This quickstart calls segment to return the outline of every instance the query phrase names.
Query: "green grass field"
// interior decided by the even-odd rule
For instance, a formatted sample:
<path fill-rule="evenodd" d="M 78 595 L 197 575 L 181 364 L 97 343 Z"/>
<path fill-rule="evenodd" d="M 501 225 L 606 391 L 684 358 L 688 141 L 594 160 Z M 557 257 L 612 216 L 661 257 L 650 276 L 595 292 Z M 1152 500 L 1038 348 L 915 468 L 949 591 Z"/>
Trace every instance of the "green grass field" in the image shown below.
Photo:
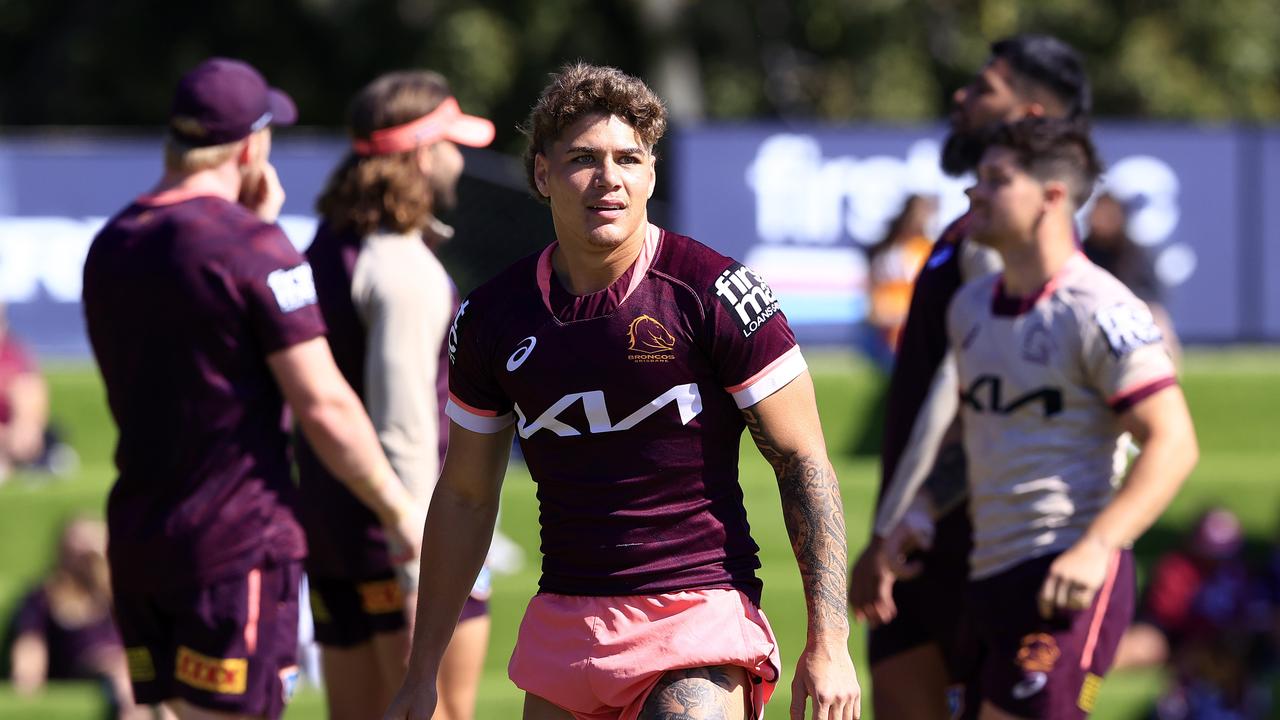
<path fill-rule="evenodd" d="M 1160 524 L 1138 544 L 1139 557 L 1144 563 L 1173 543 L 1202 507 L 1215 502 L 1236 510 L 1257 545 L 1273 540 L 1280 516 L 1280 443 L 1275 432 L 1280 426 L 1280 352 L 1272 350 L 1191 351 L 1186 358 L 1184 384 L 1199 431 L 1203 458 L 1193 477 Z M 82 456 L 82 468 L 73 478 L 48 482 L 20 475 L 0 488 L 0 617 L 7 618 L 14 602 L 50 563 L 54 531 L 63 517 L 78 510 L 101 515 L 112 472 L 110 457 L 114 435 L 96 373 L 89 366 L 50 366 L 54 415 Z M 866 366 L 847 354 L 811 354 L 827 442 L 842 483 L 853 553 L 865 542 L 875 489 L 877 461 L 872 457 L 854 453 L 856 448 L 867 446 L 879 423 L 874 410 L 880 379 Z M 770 717 L 784 717 L 790 700 L 789 673 L 804 639 L 804 608 L 798 575 L 781 518 L 776 487 L 768 468 L 747 441 L 742 450 L 742 480 L 754 533 L 762 549 L 765 608 L 780 639 L 786 675 L 771 705 Z M 524 547 L 530 561 L 523 573 L 495 578 L 492 642 L 479 702 L 479 719 L 519 718 L 522 698 L 504 675 L 518 620 L 537 580 L 537 512 L 533 485 L 522 467 L 512 467 L 505 484 L 502 530 Z M 7 684 L 0 683 L 0 718 L 85 719 L 97 714 L 95 687 L 85 684 L 59 685 L 33 701 L 16 698 Z M 1164 681 L 1158 672 L 1111 675 L 1104 684 L 1095 718 L 1139 718 Z M 304 688 L 285 716 L 290 720 L 325 717 L 323 700 L 318 691 Z M 865 688 L 867 682 L 863 628 L 856 628 L 850 643 Z"/>

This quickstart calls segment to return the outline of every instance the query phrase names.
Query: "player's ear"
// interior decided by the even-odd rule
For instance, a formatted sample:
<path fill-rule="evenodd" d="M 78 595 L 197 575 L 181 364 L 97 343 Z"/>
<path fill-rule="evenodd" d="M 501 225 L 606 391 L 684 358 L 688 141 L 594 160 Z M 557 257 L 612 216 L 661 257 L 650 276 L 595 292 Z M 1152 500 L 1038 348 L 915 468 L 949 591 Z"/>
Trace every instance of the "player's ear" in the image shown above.
<path fill-rule="evenodd" d="M 1026 104 L 1024 108 L 1025 117 L 1041 118 L 1046 116 L 1046 108 L 1039 101 L 1031 101 Z"/>
<path fill-rule="evenodd" d="M 242 166 L 251 165 L 254 160 L 253 134 L 241 140 L 236 155 L 237 164 Z"/>
<path fill-rule="evenodd" d="M 649 186 L 646 198 L 651 200 L 656 188 L 656 172 L 657 154 L 650 150 L 649 176 L 648 179 Z"/>
<path fill-rule="evenodd" d="M 1054 205 L 1063 204 L 1070 206 L 1072 203 L 1072 195 L 1068 183 L 1060 180 L 1050 180 L 1044 184 L 1045 201 Z"/>
<path fill-rule="evenodd" d="M 549 197 L 547 178 L 549 171 L 549 164 L 543 153 L 537 152 L 534 157 L 533 179 L 539 193 L 544 197 Z"/>

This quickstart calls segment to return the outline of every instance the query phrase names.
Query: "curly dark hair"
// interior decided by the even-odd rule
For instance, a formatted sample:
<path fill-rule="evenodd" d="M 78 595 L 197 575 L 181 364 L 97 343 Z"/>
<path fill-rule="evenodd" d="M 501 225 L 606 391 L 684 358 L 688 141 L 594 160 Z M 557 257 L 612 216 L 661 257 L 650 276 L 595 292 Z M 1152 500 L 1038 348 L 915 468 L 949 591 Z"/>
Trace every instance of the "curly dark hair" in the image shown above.
<path fill-rule="evenodd" d="M 1004 147 L 1013 151 L 1020 167 L 1041 182 L 1052 180 L 1064 181 L 1068 184 L 1075 207 L 1083 206 L 1092 194 L 1103 167 L 1088 131 L 1081 123 L 1066 119 L 1033 117 L 1002 125 L 995 129 L 986 144 L 987 148 Z"/>
<path fill-rule="evenodd" d="M 596 113 L 618 116 L 634 128 L 646 150 L 651 151 L 664 134 L 667 126 L 667 111 L 661 99 L 641 80 L 612 67 L 577 62 L 564 66 L 543 90 L 521 130 L 529 140 L 524 156 L 527 182 L 535 197 L 545 202 L 534 181 L 534 159 L 560 137 L 564 130 L 586 115 Z"/>
<path fill-rule="evenodd" d="M 428 225 L 432 214 L 433 189 L 429 180 L 419 167 L 416 150 L 392 154 L 361 156 L 350 151 L 334 170 L 317 202 L 317 210 L 337 232 L 350 230 L 362 236 L 382 229 L 402 233 L 420 230 Z M 429 113 L 451 95 L 447 81 L 438 73 L 427 71 L 400 71 L 382 75 L 363 88 L 353 99 L 348 112 L 349 131 L 354 138 L 368 139 L 373 132 L 413 121 Z"/>

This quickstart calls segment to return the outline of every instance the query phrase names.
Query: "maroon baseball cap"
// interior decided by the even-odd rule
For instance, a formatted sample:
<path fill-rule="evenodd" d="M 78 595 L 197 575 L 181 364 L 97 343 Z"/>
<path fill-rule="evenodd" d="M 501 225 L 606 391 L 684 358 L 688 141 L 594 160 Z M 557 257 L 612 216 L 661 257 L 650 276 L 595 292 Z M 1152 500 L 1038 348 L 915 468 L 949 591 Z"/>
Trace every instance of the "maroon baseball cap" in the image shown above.
<path fill-rule="evenodd" d="M 250 65 L 238 60 L 214 57 L 204 61 L 185 74 L 178 83 L 169 115 L 169 131 L 179 141 L 193 147 L 211 146 L 237 141 L 268 125 L 279 126 L 292 125 L 297 119 L 296 105 L 287 94 L 268 85 L 262 75 Z"/>

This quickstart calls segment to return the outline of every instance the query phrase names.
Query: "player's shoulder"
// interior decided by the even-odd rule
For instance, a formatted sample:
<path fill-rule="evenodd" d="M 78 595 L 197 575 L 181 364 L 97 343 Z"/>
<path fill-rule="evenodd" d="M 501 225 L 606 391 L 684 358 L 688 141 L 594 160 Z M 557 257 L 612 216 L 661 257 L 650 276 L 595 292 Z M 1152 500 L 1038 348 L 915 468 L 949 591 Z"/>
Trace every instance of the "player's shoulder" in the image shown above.
<path fill-rule="evenodd" d="M 1162 340 L 1162 334 L 1147 304 L 1120 281 L 1104 269 L 1091 262 L 1081 254 L 1075 257 L 1056 293 L 1071 310 L 1083 332 L 1099 331 L 1114 354 L 1122 356 L 1139 347 Z"/>
<path fill-rule="evenodd" d="M 662 229 L 658 254 L 654 261 L 651 270 L 686 285 L 701 296 L 714 293 L 714 281 L 729 269 L 741 266 L 737 261 L 690 237 Z"/>
<path fill-rule="evenodd" d="M 989 306 L 997 291 L 997 286 L 1001 278 L 1001 271 L 993 271 L 962 284 L 957 290 L 951 304 L 952 309 L 967 311 Z"/>

